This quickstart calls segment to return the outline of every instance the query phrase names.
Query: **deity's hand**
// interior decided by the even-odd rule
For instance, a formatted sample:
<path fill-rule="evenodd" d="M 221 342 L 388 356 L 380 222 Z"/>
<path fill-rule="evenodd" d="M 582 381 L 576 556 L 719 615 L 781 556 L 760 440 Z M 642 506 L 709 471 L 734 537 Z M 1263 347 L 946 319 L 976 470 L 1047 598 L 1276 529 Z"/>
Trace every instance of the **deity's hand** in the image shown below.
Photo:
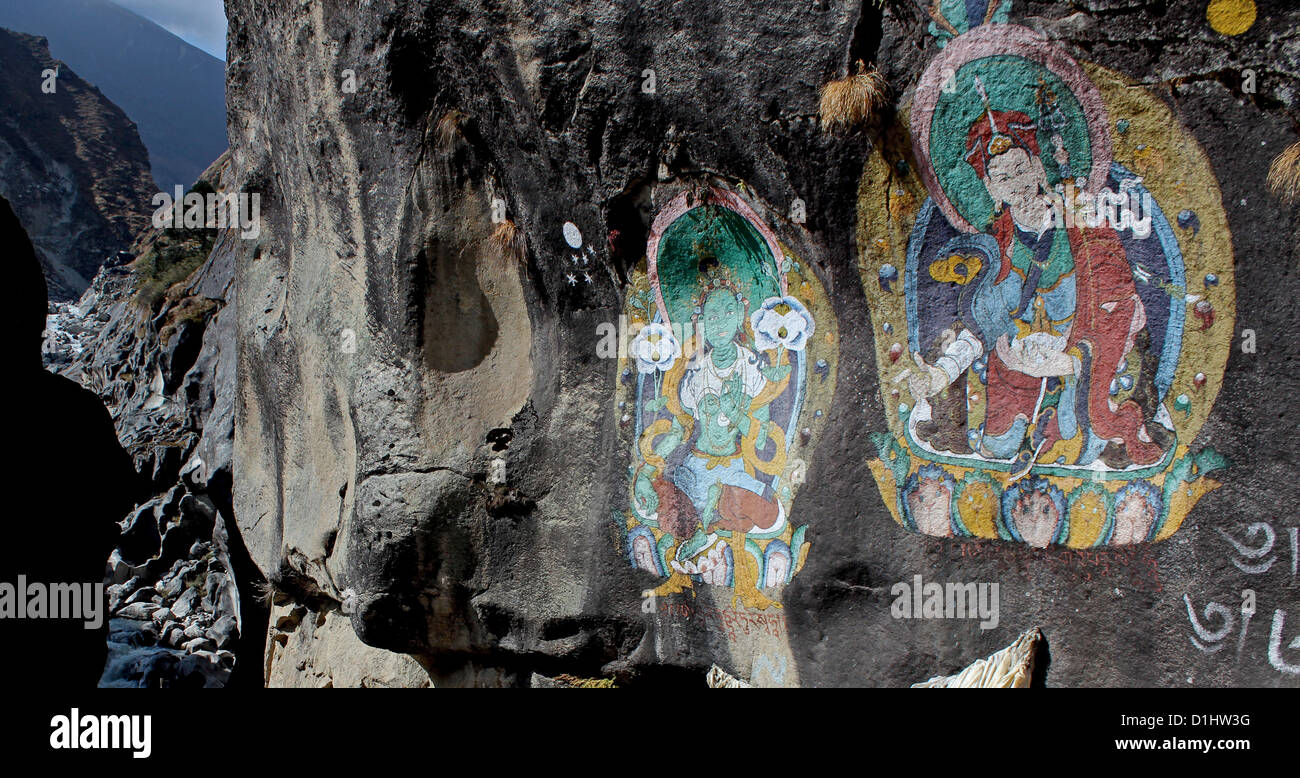
<path fill-rule="evenodd" d="M 1011 350 L 1009 339 L 1007 335 L 1003 334 L 997 340 L 995 344 L 995 351 L 1002 362 L 1009 368 L 1016 371 L 1024 372 L 1024 368 L 1022 356 L 1020 352 Z"/>
<path fill-rule="evenodd" d="M 914 399 L 918 400 L 930 397 L 940 393 L 946 388 L 949 382 L 948 375 L 941 369 L 935 366 L 928 365 L 918 352 L 912 354 L 916 368 L 909 373 L 908 380 L 909 389 Z"/>
<path fill-rule="evenodd" d="M 1039 378 L 1056 377 L 1073 375 L 1075 371 L 1075 366 L 1072 358 L 1063 351 L 1052 351 L 1044 353 L 1031 364 L 1027 366 L 1026 374 Z"/>
<path fill-rule="evenodd" d="M 1073 375 L 1075 371 L 1074 359 L 1064 351 L 1056 349 L 1041 343 L 1023 342 L 1013 347 L 1005 334 L 1000 336 L 996 344 L 996 351 L 1003 362 L 1008 368 L 1032 377 L 1039 378 Z"/>
<path fill-rule="evenodd" d="M 751 400 L 747 395 L 741 394 L 736 399 L 737 401 L 733 404 L 728 404 L 726 412 L 733 423 L 737 424 L 743 433 L 748 434 L 748 425 L 743 422 L 748 418 Z"/>
<path fill-rule="evenodd" d="M 650 515 L 657 511 L 659 501 L 650 478 L 643 469 L 637 476 L 634 488 L 634 492 L 637 510 L 643 515 Z"/>
<path fill-rule="evenodd" d="M 674 416 L 670 430 L 665 434 L 662 437 L 653 448 L 656 454 L 665 459 L 669 458 L 675 450 L 681 444 L 684 434 L 684 430 Z"/>

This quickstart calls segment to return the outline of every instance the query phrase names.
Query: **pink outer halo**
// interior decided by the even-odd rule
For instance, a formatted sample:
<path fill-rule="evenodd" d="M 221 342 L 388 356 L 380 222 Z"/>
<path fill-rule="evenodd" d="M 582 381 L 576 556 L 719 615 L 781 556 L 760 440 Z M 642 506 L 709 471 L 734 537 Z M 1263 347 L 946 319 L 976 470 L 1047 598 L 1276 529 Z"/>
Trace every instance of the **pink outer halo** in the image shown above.
<path fill-rule="evenodd" d="M 1112 154 L 1108 125 L 1108 113 L 1099 90 L 1074 59 L 1062 49 L 1028 28 L 1009 24 L 991 24 L 978 27 L 951 40 L 926 69 L 916 89 L 911 121 L 913 131 L 913 150 L 924 185 L 951 224 L 962 232 L 973 233 L 979 231 L 962 217 L 938 184 L 929 155 L 931 121 L 947 75 L 951 75 L 970 62 L 993 56 L 1014 55 L 1042 65 L 1072 88 L 1084 112 L 1088 127 L 1092 166 L 1085 192 L 1094 195 L 1104 186 L 1109 174 Z"/>

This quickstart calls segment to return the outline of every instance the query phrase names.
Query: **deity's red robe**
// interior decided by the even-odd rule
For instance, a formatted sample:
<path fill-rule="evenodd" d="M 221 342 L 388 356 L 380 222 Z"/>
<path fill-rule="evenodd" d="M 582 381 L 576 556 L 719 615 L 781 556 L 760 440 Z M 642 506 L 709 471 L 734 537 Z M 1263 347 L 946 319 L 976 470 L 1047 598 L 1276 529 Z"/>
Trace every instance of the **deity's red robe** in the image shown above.
<path fill-rule="evenodd" d="M 1087 393 L 1086 416 L 1079 414 L 1079 423 L 1102 439 L 1124 443 L 1130 460 L 1142 466 L 1158 461 L 1163 452 L 1156 444 L 1139 440 L 1138 433 L 1144 422 L 1140 405 L 1130 397 L 1112 410 L 1109 389 L 1119 364 L 1132 346 L 1132 334 L 1146 323 L 1134 283 L 1131 268 L 1117 233 L 1108 226 L 1093 228 L 1075 226 L 1066 228 L 1073 259 L 1076 288 L 1076 307 L 1065 348 L 1078 348 L 1083 362 L 1079 391 Z M 1010 369 L 991 348 L 988 361 L 986 434 L 1001 435 L 1011 427 L 1017 415 L 1032 416 L 1043 380 Z M 1001 249 L 1001 262 L 995 282 L 1005 279 L 1011 268 L 1011 247 L 1015 228 L 1008 209 L 994 222 L 993 233 Z M 1061 437 L 1055 416 L 1043 430 L 1046 436 L 1043 452 Z"/>

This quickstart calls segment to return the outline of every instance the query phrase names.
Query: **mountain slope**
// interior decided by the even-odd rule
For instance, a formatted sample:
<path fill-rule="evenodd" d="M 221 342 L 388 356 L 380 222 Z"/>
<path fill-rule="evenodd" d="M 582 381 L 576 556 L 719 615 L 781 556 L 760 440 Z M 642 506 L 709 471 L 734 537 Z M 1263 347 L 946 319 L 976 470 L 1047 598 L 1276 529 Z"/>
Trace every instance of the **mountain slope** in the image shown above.
<path fill-rule="evenodd" d="M 45 274 L 51 299 L 61 300 L 79 296 L 106 258 L 128 247 L 135 234 L 148 224 L 155 185 L 149 173 L 148 155 L 130 119 L 94 87 L 82 80 L 72 69 L 51 58 L 44 39 L 0 29 L 0 104 L 6 108 L 0 116 L 0 195 L 7 197 L 30 235 Z M 43 71 L 58 69 L 54 93 L 43 92 Z"/>
<path fill-rule="evenodd" d="M 150 156 L 152 173 L 159 186 L 168 191 L 178 183 L 187 187 L 227 148 L 225 125 L 224 64 L 152 22 L 105 0 L 42 0 L 36 3 L 0 2 L 0 27 L 49 38 L 51 53 L 96 86 L 135 121 Z"/>

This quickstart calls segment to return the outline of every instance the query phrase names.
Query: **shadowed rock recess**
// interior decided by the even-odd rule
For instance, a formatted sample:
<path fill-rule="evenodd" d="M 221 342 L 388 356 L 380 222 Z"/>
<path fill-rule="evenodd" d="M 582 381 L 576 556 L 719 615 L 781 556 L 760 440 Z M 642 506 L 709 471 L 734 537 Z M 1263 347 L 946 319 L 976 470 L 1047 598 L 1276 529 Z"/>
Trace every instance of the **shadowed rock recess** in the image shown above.
<path fill-rule="evenodd" d="M 1300 212 L 1265 189 L 1268 164 L 1300 130 L 1300 9 L 1261 1 L 1252 27 L 1226 35 L 1201 3 L 944 2 L 934 16 L 909 2 L 598 2 L 274 3 L 228 0 L 228 189 L 261 195 L 261 236 L 232 240 L 238 369 L 234 380 L 233 515 L 252 561 L 271 588 L 264 677 L 271 685 L 703 685 L 710 665 L 757 686 L 905 685 L 953 673 L 1040 627 L 1036 682 L 1056 686 L 1298 685 L 1300 660 L 1293 436 Z M 885 104 L 867 122 L 824 132 L 820 87 L 857 72 L 859 59 L 886 78 Z M 1023 217 L 1039 184 L 1111 199 L 1114 222 L 1036 233 Z M 1058 372 L 1028 378 L 1029 347 L 1058 336 L 1079 311 Z M 981 319 L 1008 282 L 1007 349 Z M 952 608 L 953 584 L 970 584 L 971 610 Z"/>

